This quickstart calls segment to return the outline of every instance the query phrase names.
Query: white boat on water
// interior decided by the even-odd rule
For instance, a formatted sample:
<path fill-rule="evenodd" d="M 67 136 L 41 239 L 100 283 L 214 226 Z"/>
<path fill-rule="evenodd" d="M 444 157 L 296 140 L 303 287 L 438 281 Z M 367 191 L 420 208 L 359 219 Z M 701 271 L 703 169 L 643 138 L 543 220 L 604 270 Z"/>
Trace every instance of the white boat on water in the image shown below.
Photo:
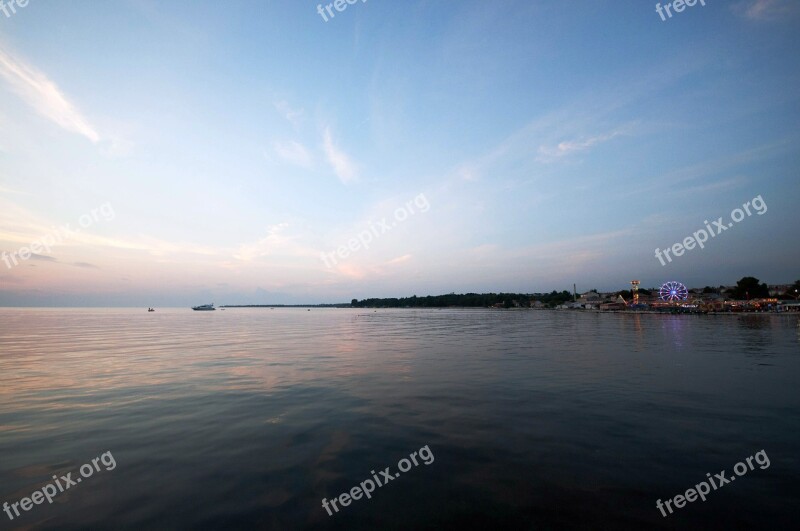
<path fill-rule="evenodd" d="M 213 304 L 209 304 L 192 307 L 193 311 L 212 311 L 216 310 L 216 309 Z"/>

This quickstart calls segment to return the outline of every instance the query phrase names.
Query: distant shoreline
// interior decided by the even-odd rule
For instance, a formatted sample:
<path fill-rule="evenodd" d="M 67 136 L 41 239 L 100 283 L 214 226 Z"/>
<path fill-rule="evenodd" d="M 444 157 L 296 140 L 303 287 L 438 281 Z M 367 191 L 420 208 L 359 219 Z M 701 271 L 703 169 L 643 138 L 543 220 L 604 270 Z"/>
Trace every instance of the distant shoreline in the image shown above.
<path fill-rule="evenodd" d="M 349 303 L 339 303 L 335 304 L 305 304 L 289 305 L 285 304 L 263 305 L 220 305 L 219 308 L 350 308 L 353 306 Z"/>
<path fill-rule="evenodd" d="M 759 315 L 784 315 L 800 317 L 800 312 L 754 311 L 725 312 L 703 311 L 668 311 L 646 310 L 616 310 L 582 309 L 532 308 L 522 307 L 504 308 L 460 306 L 422 307 L 354 307 L 348 304 L 326 304 L 322 305 L 234 305 L 220 306 L 219 308 L 326 308 L 362 310 L 390 310 L 394 311 L 405 310 L 482 310 L 505 311 L 542 311 L 560 313 L 598 314 L 647 315 L 664 315 L 673 316 L 677 315 L 692 316 L 726 316 Z"/>

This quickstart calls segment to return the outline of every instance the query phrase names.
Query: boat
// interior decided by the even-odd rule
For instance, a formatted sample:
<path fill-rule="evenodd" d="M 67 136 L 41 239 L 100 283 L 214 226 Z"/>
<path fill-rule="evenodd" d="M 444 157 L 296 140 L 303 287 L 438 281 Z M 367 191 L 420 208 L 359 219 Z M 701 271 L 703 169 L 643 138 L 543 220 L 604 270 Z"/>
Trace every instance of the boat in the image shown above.
<path fill-rule="evenodd" d="M 156 311 L 152 308 L 148 308 L 148 312 L 154 312 Z"/>
<path fill-rule="evenodd" d="M 216 310 L 216 309 L 213 304 L 209 304 L 192 307 L 193 311 L 212 311 Z"/>

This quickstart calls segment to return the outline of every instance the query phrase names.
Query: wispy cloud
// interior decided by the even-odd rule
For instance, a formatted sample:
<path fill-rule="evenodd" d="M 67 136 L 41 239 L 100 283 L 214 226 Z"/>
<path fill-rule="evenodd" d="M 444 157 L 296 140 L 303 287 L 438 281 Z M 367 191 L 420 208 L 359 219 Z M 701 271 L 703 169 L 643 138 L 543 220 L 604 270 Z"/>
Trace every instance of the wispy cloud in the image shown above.
<path fill-rule="evenodd" d="M 310 151 L 301 143 L 294 141 L 286 142 L 273 142 L 273 149 L 275 154 L 283 160 L 297 166 L 305 168 L 309 168 L 313 166 L 313 157 Z"/>
<path fill-rule="evenodd" d="M 775 19 L 799 12 L 800 8 L 796 0 L 746 0 L 735 5 L 735 10 L 747 18 L 753 20 Z"/>
<path fill-rule="evenodd" d="M 413 258 L 414 257 L 410 254 L 406 254 L 393 259 L 392 259 L 387 262 L 386 261 L 386 265 L 394 265 L 407 262 Z"/>
<path fill-rule="evenodd" d="M 134 148 L 134 143 L 126 139 L 118 137 L 113 137 L 108 139 L 107 145 L 105 146 L 103 151 L 106 156 L 110 158 L 118 158 L 130 156 L 133 152 Z"/>
<path fill-rule="evenodd" d="M 549 146 L 543 145 L 539 147 L 540 161 L 549 161 L 575 153 L 585 151 L 596 145 L 610 140 L 621 134 L 621 131 L 614 131 L 610 133 L 582 139 L 569 141 L 563 141 L 555 146 Z"/>
<path fill-rule="evenodd" d="M 279 262 L 285 264 L 291 262 L 296 264 L 313 258 L 318 259 L 319 251 L 303 243 L 308 237 L 308 233 L 287 222 L 283 222 L 267 227 L 266 236 L 254 242 L 244 243 L 234 250 L 229 252 L 228 256 L 233 256 L 238 262 L 257 262 L 259 258 L 267 256 L 271 259 L 276 259 L 275 264 Z"/>
<path fill-rule="evenodd" d="M 324 132 L 323 145 L 324 150 L 327 160 L 340 180 L 345 184 L 349 184 L 358 180 L 358 168 L 354 161 L 334 144 L 330 128 L 326 128 Z"/>
<path fill-rule="evenodd" d="M 99 267 L 90 263 L 84 262 L 75 262 L 71 265 L 77 266 L 76 267 L 92 269 L 100 269 Z"/>
<path fill-rule="evenodd" d="M 743 176 L 740 175 L 729 179 L 726 179 L 710 183 L 687 188 L 678 193 L 689 195 L 704 193 L 712 191 L 717 192 L 728 189 L 739 187 L 746 183 L 747 179 Z"/>
<path fill-rule="evenodd" d="M 376 263 L 343 262 L 338 264 L 333 268 L 326 268 L 328 273 L 332 272 L 337 276 L 353 280 L 361 280 L 383 278 L 391 274 L 404 264 L 411 263 L 414 255 L 406 254 L 401 256 Z"/>
<path fill-rule="evenodd" d="M 39 260 L 43 261 L 56 262 L 58 261 L 55 257 L 38 254 L 32 253 L 30 257 L 31 260 Z"/>
<path fill-rule="evenodd" d="M 728 171 L 739 166 L 770 158 L 791 149 L 793 144 L 784 140 L 759 146 L 746 150 L 740 150 L 733 154 L 725 153 L 695 164 L 681 167 L 666 173 L 642 177 L 640 186 L 633 187 L 627 192 L 622 194 L 622 197 L 627 197 L 632 195 L 651 194 L 659 190 L 670 190 L 681 189 L 687 183 L 703 178 L 711 179 L 720 174 Z"/>
<path fill-rule="evenodd" d="M 47 235 L 57 236 L 57 248 L 85 248 L 106 249 L 110 248 L 145 252 L 155 256 L 195 255 L 214 256 L 222 256 L 221 252 L 215 248 L 188 243 L 175 243 L 141 235 L 133 238 L 107 237 L 87 231 L 73 230 L 67 233 L 62 229 L 55 229 L 55 225 L 69 226 L 61 220 L 49 219 L 7 199 L 0 194 L 0 241 L 14 248 L 27 245 L 34 241 L 40 240 Z"/>
<path fill-rule="evenodd" d="M 706 67 L 710 60 L 707 53 L 699 53 L 689 58 L 682 56 L 644 72 L 633 69 L 598 86 L 589 88 L 573 97 L 569 104 L 533 118 L 526 124 L 511 132 L 491 149 L 458 165 L 453 179 L 459 181 L 477 181 L 500 168 L 512 168 L 541 169 L 541 165 L 559 157 L 547 153 L 566 155 L 581 149 L 588 149 L 602 141 L 621 135 L 630 135 L 644 127 L 638 122 L 621 123 L 617 116 L 619 112 L 672 87 L 680 81 Z M 612 132 L 585 138 L 586 131 L 608 131 Z M 575 138 L 569 142 L 563 139 Z"/>
<path fill-rule="evenodd" d="M 70 103 L 55 83 L 33 67 L 14 57 L 6 50 L 0 49 L 0 76 L 4 78 L 14 92 L 41 115 L 57 124 L 64 129 L 84 136 L 95 143 L 100 140 L 100 136 L 79 110 Z"/>
<path fill-rule="evenodd" d="M 273 253 L 286 242 L 286 236 L 282 234 L 288 226 L 288 223 L 283 222 L 276 225 L 272 226 L 267 229 L 267 236 L 254 243 L 242 245 L 234 256 L 237 260 L 248 261 Z"/>
<path fill-rule="evenodd" d="M 457 169 L 457 173 L 460 178 L 464 180 L 473 182 L 480 180 L 479 170 L 469 164 L 465 164 Z"/>
<path fill-rule="evenodd" d="M 295 109 L 290 106 L 288 102 L 281 100 L 273 103 L 276 110 L 288 121 L 296 128 L 299 128 L 305 116 L 305 112 L 303 108 Z"/>

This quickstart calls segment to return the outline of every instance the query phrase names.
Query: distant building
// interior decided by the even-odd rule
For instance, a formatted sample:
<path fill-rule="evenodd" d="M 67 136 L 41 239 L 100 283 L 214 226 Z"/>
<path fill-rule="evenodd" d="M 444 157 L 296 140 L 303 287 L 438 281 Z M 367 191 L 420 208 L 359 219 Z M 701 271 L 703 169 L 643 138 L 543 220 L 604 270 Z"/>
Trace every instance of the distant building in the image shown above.
<path fill-rule="evenodd" d="M 618 311 L 627 309 L 628 305 L 624 298 L 619 294 L 614 302 L 605 302 L 599 305 L 599 309 L 605 311 Z"/>
<path fill-rule="evenodd" d="M 769 296 L 774 297 L 781 296 L 785 293 L 792 288 L 792 285 L 768 285 L 769 292 Z"/>
<path fill-rule="evenodd" d="M 590 291 L 581 295 L 579 299 L 576 302 L 579 308 L 586 309 L 594 309 L 598 308 L 603 301 L 602 297 L 598 293 L 594 291 Z"/>

